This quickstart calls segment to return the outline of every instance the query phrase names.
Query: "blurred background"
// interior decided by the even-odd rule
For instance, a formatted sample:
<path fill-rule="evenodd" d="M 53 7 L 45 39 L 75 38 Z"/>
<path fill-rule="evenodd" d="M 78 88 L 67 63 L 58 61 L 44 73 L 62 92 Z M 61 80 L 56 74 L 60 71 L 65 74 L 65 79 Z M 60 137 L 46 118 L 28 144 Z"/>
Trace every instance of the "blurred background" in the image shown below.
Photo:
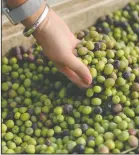
<path fill-rule="evenodd" d="M 54 4 L 61 1 L 65 1 L 63 0 L 47 0 L 48 4 Z M 3 7 L 5 0 L 2 0 L 2 7 Z"/>

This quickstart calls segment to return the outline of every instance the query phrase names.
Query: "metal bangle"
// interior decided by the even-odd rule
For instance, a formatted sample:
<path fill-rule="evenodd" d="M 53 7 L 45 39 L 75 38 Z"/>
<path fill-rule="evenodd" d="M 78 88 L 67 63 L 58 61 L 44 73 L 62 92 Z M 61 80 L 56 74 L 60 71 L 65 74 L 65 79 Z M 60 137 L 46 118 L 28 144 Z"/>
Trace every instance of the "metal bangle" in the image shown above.
<path fill-rule="evenodd" d="M 33 34 L 33 33 L 37 28 L 44 20 L 46 16 L 47 15 L 49 10 L 49 6 L 47 4 L 42 14 L 38 19 L 33 25 L 30 29 L 26 29 L 25 27 L 25 30 L 23 32 L 24 36 L 28 37 Z"/>

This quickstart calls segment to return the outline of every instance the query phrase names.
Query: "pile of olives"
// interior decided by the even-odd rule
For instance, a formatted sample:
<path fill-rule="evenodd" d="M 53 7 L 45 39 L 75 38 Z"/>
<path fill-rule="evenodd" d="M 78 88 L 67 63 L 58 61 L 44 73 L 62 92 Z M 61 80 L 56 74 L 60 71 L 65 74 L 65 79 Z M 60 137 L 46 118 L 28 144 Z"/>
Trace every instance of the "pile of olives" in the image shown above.
<path fill-rule="evenodd" d="M 76 34 L 76 37 L 81 40 L 74 51 L 74 53 L 84 64 L 88 66 L 93 79 L 92 87 L 85 89 L 80 89 L 68 80 L 65 76 L 61 74 L 50 60 L 43 55 L 42 48 L 36 44 L 32 48 L 28 49 L 22 46 L 13 48 L 9 56 L 2 57 L 2 100 L 1 104 L 2 108 L 2 153 L 12 154 L 13 153 L 23 153 L 34 154 L 38 153 L 55 154 L 75 154 L 114 153 L 139 153 L 139 4 L 131 2 L 126 7 L 98 20 L 95 25 Z"/>

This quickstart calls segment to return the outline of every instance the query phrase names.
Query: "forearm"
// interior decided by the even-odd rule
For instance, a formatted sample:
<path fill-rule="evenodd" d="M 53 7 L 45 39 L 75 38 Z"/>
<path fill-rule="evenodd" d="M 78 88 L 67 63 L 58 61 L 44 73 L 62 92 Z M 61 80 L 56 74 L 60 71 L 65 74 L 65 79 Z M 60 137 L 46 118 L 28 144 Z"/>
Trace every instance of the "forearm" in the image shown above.
<path fill-rule="evenodd" d="M 45 7 L 45 3 L 43 3 L 39 10 L 35 10 L 37 11 L 30 17 L 29 17 L 23 21 L 22 20 L 22 24 L 27 28 L 31 28 L 29 27 L 32 26 L 34 23 L 39 17 L 42 13 Z M 12 9 L 17 7 L 21 5 L 27 1 L 28 0 L 7 0 L 6 3 L 8 7 Z"/>

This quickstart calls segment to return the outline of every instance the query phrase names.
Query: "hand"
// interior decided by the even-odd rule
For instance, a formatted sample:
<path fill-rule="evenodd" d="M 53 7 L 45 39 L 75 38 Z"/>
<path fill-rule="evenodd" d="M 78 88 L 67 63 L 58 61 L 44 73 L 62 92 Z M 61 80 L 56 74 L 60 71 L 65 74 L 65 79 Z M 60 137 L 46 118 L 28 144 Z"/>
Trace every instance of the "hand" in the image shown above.
<path fill-rule="evenodd" d="M 38 42 L 42 47 L 45 55 L 54 63 L 60 72 L 61 72 L 74 83 L 80 87 L 82 87 L 87 88 L 92 82 L 92 78 L 88 68 L 73 54 L 73 50 L 79 42 L 74 36 L 71 32 L 66 24 L 62 20 L 54 11 L 50 9 L 45 21 L 43 21 L 37 29 L 34 35 L 34 36 Z"/>

